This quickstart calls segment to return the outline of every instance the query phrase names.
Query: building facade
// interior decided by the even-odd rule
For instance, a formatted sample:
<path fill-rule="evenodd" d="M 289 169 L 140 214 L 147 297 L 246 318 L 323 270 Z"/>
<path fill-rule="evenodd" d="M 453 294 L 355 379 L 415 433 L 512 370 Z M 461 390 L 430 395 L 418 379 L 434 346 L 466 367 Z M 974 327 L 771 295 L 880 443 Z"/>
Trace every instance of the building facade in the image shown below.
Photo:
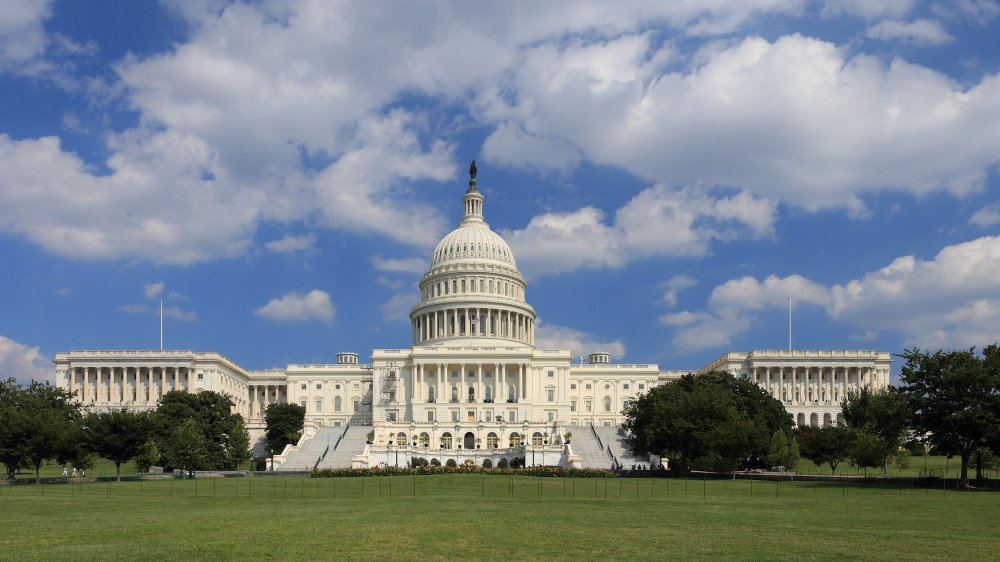
<path fill-rule="evenodd" d="M 608 353 L 597 351 L 575 363 L 569 351 L 534 347 L 536 313 L 526 299 L 526 284 L 509 245 L 485 223 L 483 199 L 473 171 L 463 199 L 464 214 L 458 226 L 441 240 L 432 254 L 429 268 L 419 283 L 420 299 L 410 311 L 411 346 L 397 349 L 374 349 L 367 364 L 353 352 L 339 353 L 335 364 L 290 364 L 284 370 L 248 371 L 219 354 L 187 351 L 75 351 L 56 354 L 56 384 L 74 393 L 88 409 L 123 407 L 152 409 L 166 391 L 216 391 L 232 397 L 236 410 L 247 419 L 252 438 L 262 437 L 264 410 L 274 402 L 295 402 L 305 407 L 309 427 L 370 426 L 371 440 L 357 462 L 380 462 L 401 447 L 463 462 L 472 450 L 479 458 L 541 455 L 546 464 L 572 464 L 572 453 L 564 442 L 575 427 L 620 425 L 624 407 L 642 393 L 691 371 L 664 371 L 654 364 L 615 364 Z M 783 403 L 799 425 L 837 423 L 840 398 L 860 386 L 885 387 L 889 377 L 889 353 L 869 351 L 757 351 L 725 354 L 697 372 L 720 370 L 754 381 Z"/>

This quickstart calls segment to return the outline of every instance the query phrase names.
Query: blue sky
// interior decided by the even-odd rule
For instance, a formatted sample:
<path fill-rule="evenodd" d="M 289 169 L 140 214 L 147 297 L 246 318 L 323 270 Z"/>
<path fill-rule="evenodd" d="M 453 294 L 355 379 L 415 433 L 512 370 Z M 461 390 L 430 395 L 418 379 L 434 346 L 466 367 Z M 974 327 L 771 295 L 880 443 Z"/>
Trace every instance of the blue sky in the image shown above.
<path fill-rule="evenodd" d="M 980 346 L 1000 340 L 1000 5 L 992 0 L 659 2 L 347 3 L 276 1 L 79 2 L 3 0 L 0 21 L 0 376 L 47 377 L 55 352 L 76 349 L 154 349 L 159 345 L 158 306 L 164 301 L 166 348 L 219 352 L 250 369 L 334 360 L 337 352 L 409 346 L 408 313 L 433 246 L 459 221 L 468 162 L 477 159 L 487 221 L 512 245 L 539 317 L 538 346 L 610 351 L 622 362 L 658 363 L 664 369 L 697 369 L 723 352 L 787 346 L 787 297 L 794 301 L 793 347 L 815 349 L 863 348 L 890 351 Z"/>

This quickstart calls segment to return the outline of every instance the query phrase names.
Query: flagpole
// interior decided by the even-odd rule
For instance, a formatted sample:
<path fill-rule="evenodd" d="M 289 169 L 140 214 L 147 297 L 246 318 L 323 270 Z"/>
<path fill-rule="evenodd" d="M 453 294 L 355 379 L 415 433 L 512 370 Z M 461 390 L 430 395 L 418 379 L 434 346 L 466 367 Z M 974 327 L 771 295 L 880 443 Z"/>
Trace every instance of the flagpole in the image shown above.
<path fill-rule="evenodd" d="M 790 297 L 785 297 L 788 302 L 788 350 L 791 351 L 792 349 L 792 302 Z"/>
<path fill-rule="evenodd" d="M 160 303 L 160 351 L 163 351 L 163 302 L 161 298 Z"/>

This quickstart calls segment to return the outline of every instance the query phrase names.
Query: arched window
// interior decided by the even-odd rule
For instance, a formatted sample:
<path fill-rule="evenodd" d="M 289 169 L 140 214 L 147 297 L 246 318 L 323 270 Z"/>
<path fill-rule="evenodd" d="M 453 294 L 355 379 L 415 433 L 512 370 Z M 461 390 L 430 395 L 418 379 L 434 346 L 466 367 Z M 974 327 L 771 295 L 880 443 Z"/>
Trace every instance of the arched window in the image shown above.
<path fill-rule="evenodd" d="M 495 432 L 490 432 L 487 437 L 487 449 L 498 449 L 498 438 Z"/>
<path fill-rule="evenodd" d="M 420 445 L 424 447 L 428 447 L 430 441 L 429 434 L 425 432 L 422 432 L 419 437 L 419 441 Z"/>
<path fill-rule="evenodd" d="M 521 434 L 514 432 L 509 436 L 509 447 L 520 447 L 522 442 Z"/>
<path fill-rule="evenodd" d="M 491 402 L 493 401 L 492 396 L 492 388 L 489 384 L 485 388 L 485 402 Z"/>
<path fill-rule="evenodd" d="M 475 400 L 475 390 L 473 386 L 469 386 L 468 391 L 468 401 L 470 402 L 474 402 Z"/>
<path fill-rule="evenodd" d="M 515 388 L 512 384 L 508 388 L 508 402 L 512 402 L 511 403 L 515 402 L 516 396 L 515 392 Z"/>
<path fill-rule="evenodd" d="M 440 448 L 444 449 L 448 449 L 452 448 L 452 436 L 448 431 L 442 434 L 440 442 Z"/>
<path fill-rule="evenodd" d="M 458 402 L 457 386 L 453 385 L 452 388 L 452 398 L 451 398 L 453 402 Z"/>
<path fill-rule="evenodd" d="M 604 397 L 603 401 L 604 409 L 605 412 L 610 412 L 611 410 L 611 398 L 609 397 Z"/>
<path fill-rule="evenodd" d="M 428 402 L 435 402 L 435 388 L 434 386 L 430 386 L 428 390 Z"/>
<path fill-rule="evenodd" d="M 341 397 L 338 396 L 334 398 L 334 410 L 338 412 L 342 411 L 342 401 Z"/>
<path fill-rule="evenodd" d="M 541 446 L 543 443 L 543 435 L 539 432 L 534 432 L 531 438 L 531 442 L 533 446 Z"/>
<path fill-rule="evenodd" d="M 399 445 L 404 445 L 408 444 L 407 437 L 406 433 L 400 432 L 396 434 L 396 444 Z"/>

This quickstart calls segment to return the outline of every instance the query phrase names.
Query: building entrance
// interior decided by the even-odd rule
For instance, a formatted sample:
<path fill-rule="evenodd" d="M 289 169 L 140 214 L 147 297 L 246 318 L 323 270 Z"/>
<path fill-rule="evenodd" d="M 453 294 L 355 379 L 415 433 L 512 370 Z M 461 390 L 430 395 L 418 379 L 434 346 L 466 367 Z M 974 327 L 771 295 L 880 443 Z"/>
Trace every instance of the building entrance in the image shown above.
<path fill-rule="evenodd" d="M 463 448 L 468 449 L 475 449 L 475 435 L 471 432 L 467 432 L 464 436 Z"/>

